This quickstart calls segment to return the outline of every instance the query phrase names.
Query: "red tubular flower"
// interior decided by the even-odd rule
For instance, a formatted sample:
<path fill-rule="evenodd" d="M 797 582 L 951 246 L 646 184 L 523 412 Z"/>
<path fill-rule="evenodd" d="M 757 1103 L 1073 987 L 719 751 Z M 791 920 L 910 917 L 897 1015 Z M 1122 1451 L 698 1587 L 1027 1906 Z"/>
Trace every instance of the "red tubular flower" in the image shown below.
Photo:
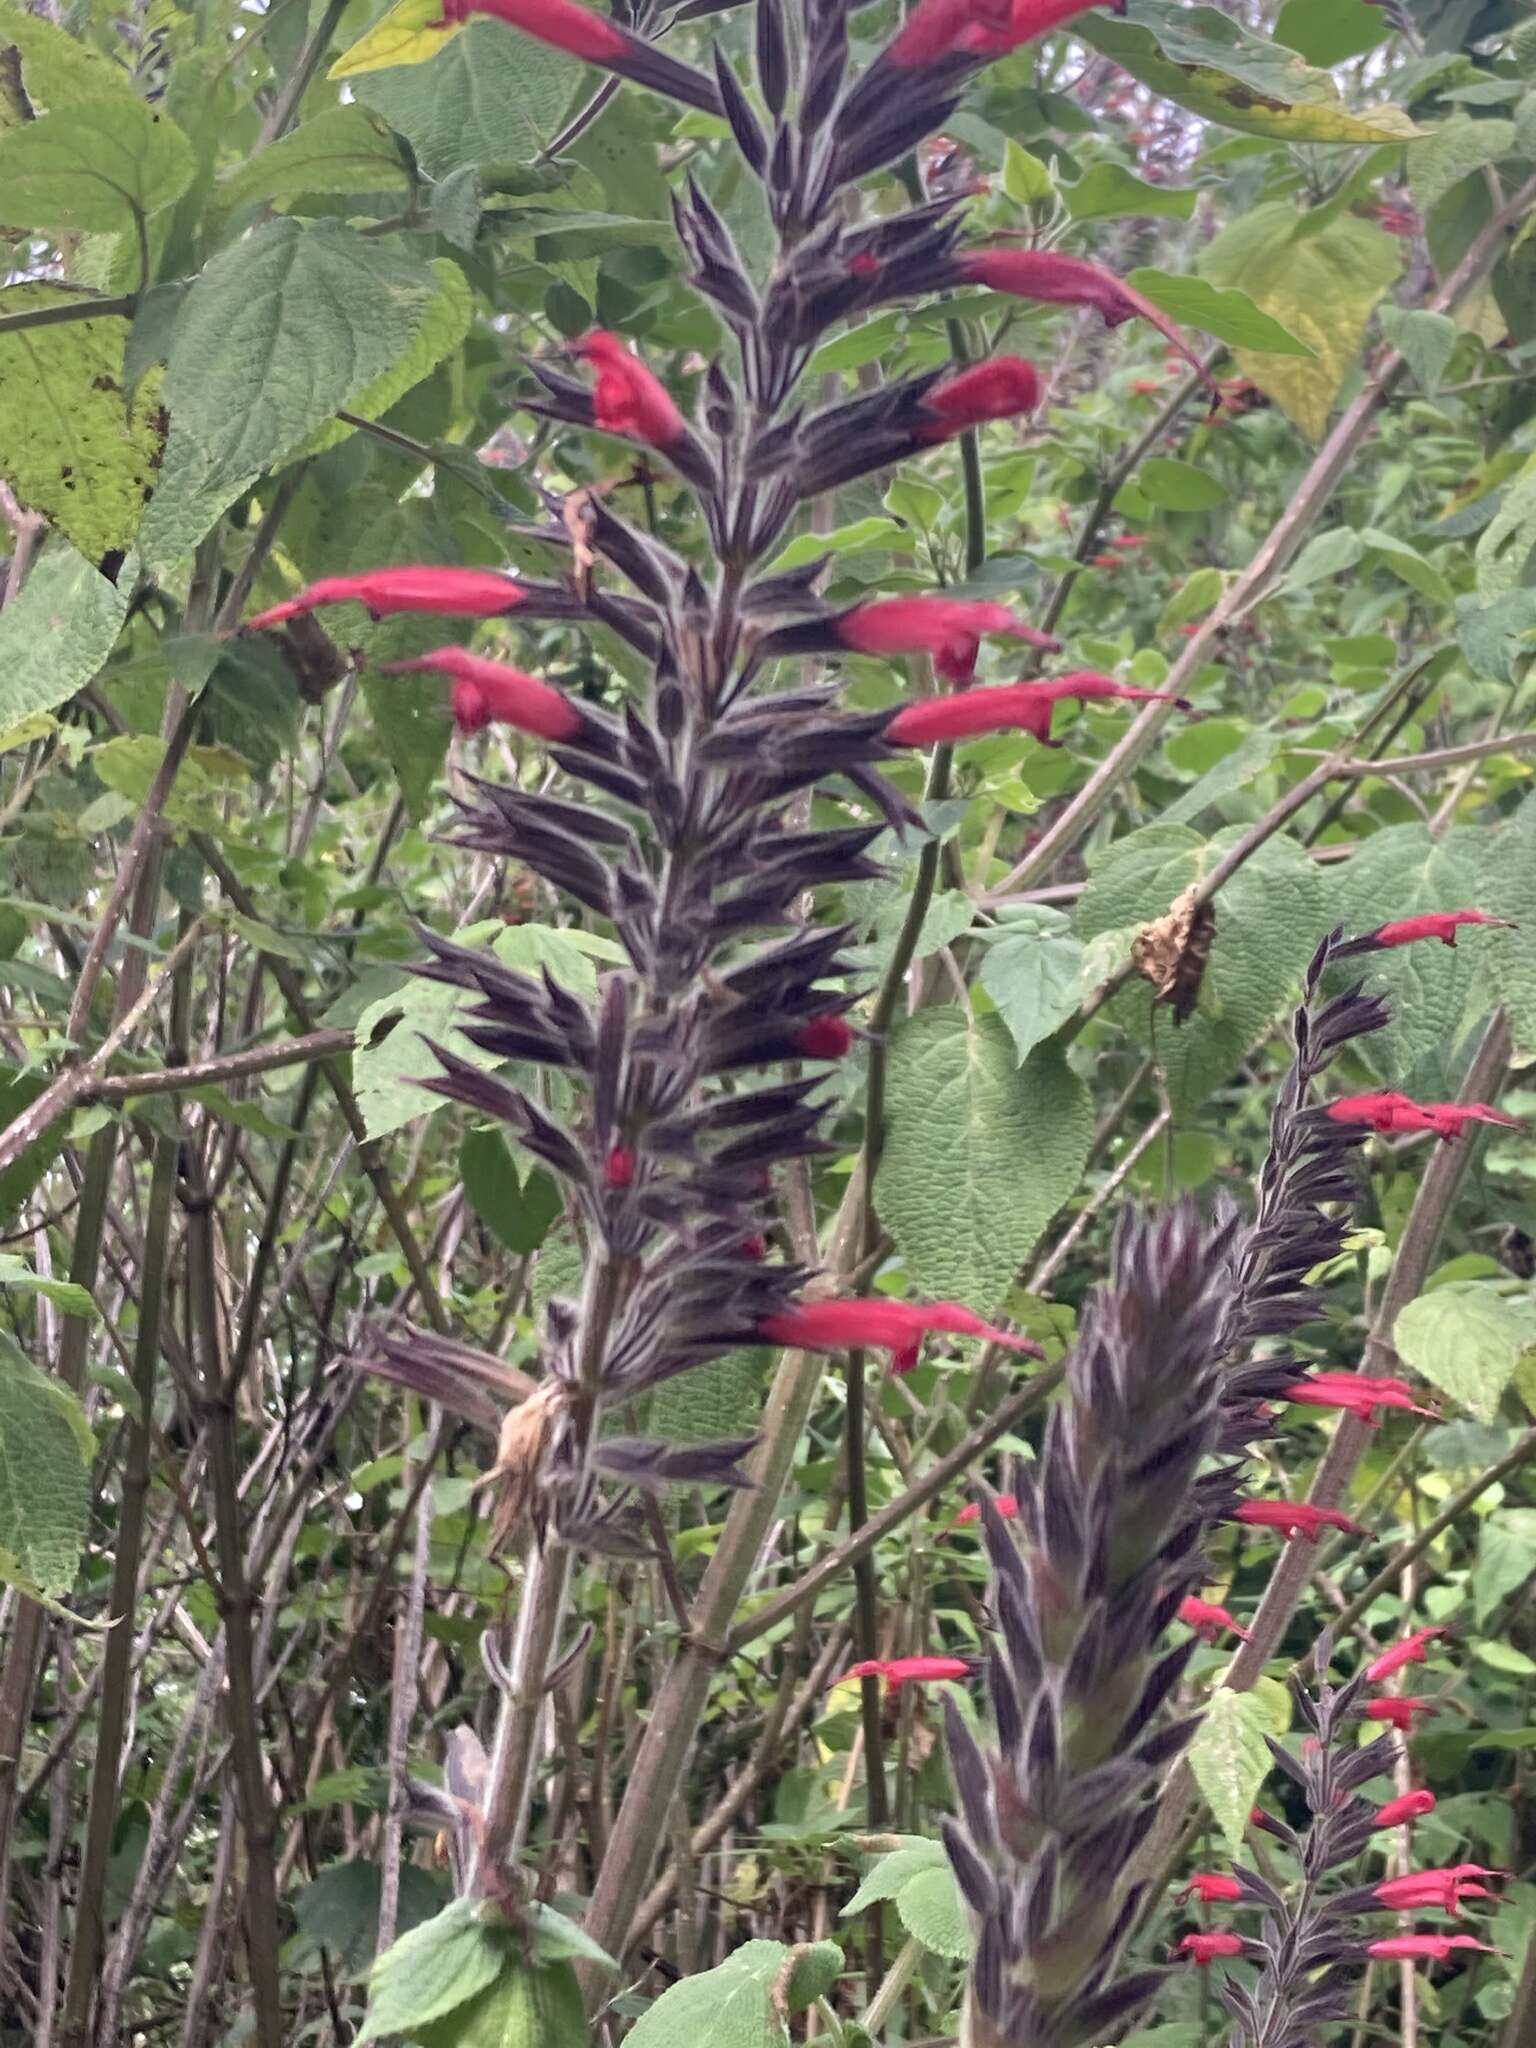
<path fill-rule="evenodd" d="M 1208 384 L 1212 380 L 1174 322 L 1150 300 L 1107 271 L 1087 261 L 1052 251 L 1007 248 L 972 251 L 959 258 L 959 275 L 966 282 L 1002 293 L 1046 303 L 1083 306 L 1097 311 L 1111 329 L 1138 315 L 1156 327 Z"/>
<path fill-rule="evenodd" d="M 1032 364 L 1020 357 L 1008 356 L 979 363 L 931 387 L 922 402 L 921 411 L 932 416 L 932 424 L 919 428 L 918 439 L 926 443 L 943 441 L 971 427 L 1033 411 L 1040 398 L 1039 378 Z"/>
<path fill-rule="evenodd" d="M 1294 1404 L 1341 1408 L 1372 1428 L 1379 1423 L 1381 1409 L 1393 1408 L 1438 1419 L 1438 1411 L 1414 1402 L 1412 1391 L 1402 1379 L 1335 1371 L 1317 1373 L 1309 1380 L 1290 1383 L 1282 1389 L 1281 1398 Z"/>
<path fill-rule="evenodd" d="M 1362 1710 L 1363 1718 L 1389 1724 L 1399 1732 L 1411 1733 L 1415 1714 L 1429 1718 L 1442 1711 L 1438 1703 L 1421 1697 L 1402 1695 L 1390 1695 L 1369 1702 Z"/>
<path fill-rule="evenodd" d="M 687 430 L 683 416 L 663 384 L 617 335 L 601 330 L 592 330 L 577 345 L 577 351 L 597 372 L 593 390 L 593 415 L 599 428 L 664 449 L 681 439 Z"/>
<path fill-rule="evenodd" d="M 506 613 L 524 602 L 527 594 L 512 578 L 493 571 L 461 568 L 417 565 L 376 570 L 354 576 L 325 578 L 307 586 L 294 597 L 245 621 L 243 630 L 252 631 L 278 625 L 323 606 L 351 601 L 361 603 L 375 621 L 391 613 L 424 612 L 480 618 Z"/>
<path fill-rule="evenodd" d="M 1221 1633 L 1228 1632 L 1245 1641 L 1249 1640 L 1249 1633 L 1239 1625 L 1224 1607 L 1206 1601 L 1196 1596 L 1189 1596 L 1182 1600 L 1177 1611 L 1177 1618 L 1193 1628 L 1206 1643 L 1214 1644 Z"/>
<path fill-rule="evenodd" d="M 441 17 L 427 26 L 446 27 L 461 23 L 477 12 L 494 16 L 543 42 L 579 58 L 604 66 L 628 51 L 628 39 L 607 19 L 573 0 L 443 0 Z"/>
<path fill-rule="evenodd" d="M 1137 550 L 1152 544 L 1150 536 L 1135 533 L 1122 535 L 1112 539 L 1107 543 L 1110 548 L 1118 550 Z"/>
<path fill-rule="evenodd" d="M 1427 939 L 1437 939 L 1449 947 L 1455 948 L 1457 928 L 1468 926 L 1489 926 L 1514 929 L 1519 927 L 1512 921 L 1499 918 L 1478 908 L 1425 914 L 1384 924 L 1369 935 L 1376 947 L 1391 948 Z"/>
<path fill-rule="evenodd" d="M 798 1050 L 808 1058 L 825 1059 L 840 1059 L 847 1054 L 855 1042 L 856 1032 L 842 1015 L 824 1014 L 810 1019 L 795 1035 L 794 1042 Z"/>
<path fill-rule="evenodd" d="M 474 731 L 496 721 L 545 739 L 568 740 L 578 735 L 583 723 L 581 712 L 566 696 L 542 681 L 511 666 L 475 655 L 459 647 L 442 647 L 418 658 L 384 665 L 383 673 L 434 672 L 453 678 L 452 702 L 454 717 L 461 731 Z"/>
<path fill-rule="evenodd" d="M 1030 40 L 1046 34 L 1095 4 L 1097 0 L 921 0 L 884 53 L 885 61 L 904 69 L 926 66 L 956 55 L 987 59 L 1003 55 Z"/>
<path fill-rule="evenodd" d="M 834 1684 L 867 1677 L 884 1679 L 889 1689 L 893 1691 L 910 1682 L 952 1681 L 968 1678 L 974 1669 L 969 1661 L 952 1657 L 929 1655 L 882 1660 L 876 1659 L 862 1661 L 843 1674 Z"/>
<path fill-rule="evenodd" d="M 824 1352 L 863 1348 L 889 1351 L 892 1370 L 900 1375 L 916 1366 L 923 1337 L 932 1330 L 984 1337 L 1007 1348 L 1040 1358 L 1044 1352 L 1030 1339 L 1001 1332 L 959 1303 L 912 1304 L 881 1298 L 842 1298 L 802 1303 L 788 1311 L 765 1318 L 758 1326 L 759 1335 L 766 1343 Z"/>
<path fill-rule="evenodd" d="M 1197 1966 L 1205 1967 L 1217 1959 L 1240 1956 L 1246 1947 L 1242 1937 L 1228 1932 L 1215 1931 L 1186 1934 L 1179 1943 L 1175 1953 L 1188 1955 Z"/>
<path fill-rule="evenodd" d="M 1414 1631 L 1390 1647 L 1367 1667 L 1366 1676 L 1367 1682 L 1374 1684 L 1380 1683 L 1399 1670 L 1412 1663 L 1423 1663 L 1426 1659 L 1428 1642 L 1449 1633 L 1445 1626 L 1429 1626 Z"/>
<path fill-rule="evenodd" d="M 1020 640 L 1046 651 L 1054 651 L 1061 643 L 1018 620 L 1008 607 L 998 602 L 917 596 L 878 600 L 857 606 L 829 622 L 839 644 L 865 654 L 898 656 L 925 653 L 932 655 L 938 674 L 949 680 L 963 681 L 973 674 L 982 636 L 997 635 Z"/>
<path fill-rule="evenodd" d="M 1454 1914 L 1459 1911 L 1460 1900 L 1465 1897 L 1487 1898 L 1495 1896 L 1485 1885 L 1472 1882 L 1472 1878 L 1499 1874 L 1480 1866 L 1463 1864 L 1447 1868 L 1410 1872 L 1373 1886 L 1374 1894 L 1384 1907 L 1399 1911 L 1438 1909 Z"/>
<path fill-rule="evenodd" d="M 1365 1534 L 1363 1528 L 1339 1511 L 1302 1502 L 1253 1500 L 1243 1502 L 1236 1508 L 1233 1519 L 1250 1526 L 1268 1527 L 1282 1531 L 1288 1538 L 1297 1536 L 1314 1543 L 1324 1527 L 1334 1527 L 1353 1534 Z"/>
<path fill-rule="evenodd" d="M 1370 1956 L 1387 1960 L 1410 1960 L 1421 1959 L 1444 1961 L 1456 1950 L 1471 1950 L 1486 1953 L 1501 1953 L 1497 1949 L 1468 1935 L 1437 1935 L 1415 1934 L 1390 1937 L 1369 1943 L 1366 1950 Z"/>
<path fill-rule="evenodd" d="M 1055 703 L 1064 699 L 1168 702 L 1186 711 L 1192 708 L 1188 700 L 1115 682 L 1106 676 L 1085 670 L 1050 680 L 981 687 L 901 707 L 886 725 L 884 738 L 896 744 L 919 746 L 1005 730 L 1021 730 L 1049 745 L 1051 713 Z"/>
<path fill-rule="evenodd" d="M 1195 1895 L 1202 1904 L 1234 1903 L 1243 1899 L 1243 1890 L 1239 1881 L 1231 1876 L 1217 1873 L 1196 1873 L 1178 1895 L 1181 1902 Z"/>
<path fill-rule="evenodd" d="M 1382 1829 L 1412 1822 L 1434 1811 L 1437 1803 L 1435 1795 L 1426 1789 L 1417 1789 L 1388 1800 L 1379 1807 L 1371 1824 L 1374 1829 Z"/>
<path fill-rule="evenodd" d="M 1126 560 L 1125 556 L 1112 552 L 1102 552 L 1091 555 L 1088 559 L 1089 566 L 1112 570 L 1124 567 Z"/>
<path fill-rule="evenodd" d="M 981 1518 L 981 1505 L 973 1502 L 962 1508 L 951 1523 L 951 1528 L 976 1524 Z M 999 1514 L 1005 1518 L 1017 1517 L 1018 1512 L 1018 1501 L 1016 1496 L 1009 1494 L 1001 1494 L 995 1497 L 993 1504 Z"/>
<path fill-rule="evenodd" d="M 1432 1132 L 1445 1143 L 1461 1138 L 1468 1123 L 1473 1122 L 1523 1130 L 1520 1120 L 1510 1116 L 1485 1103 L 1457 1104 L 1421 1104 L 1394 1090 L 1336 1098 L 1326 1105 L 1326 1113 L 1334 1122 L 1363 1124 L 1379 1133 Z"/>
<path fill-rule="evenodd" d="M 606 1186 L 615 1189 L 626 1189 L 633 1185 L 637 1168 L 637 1160 L 633 1149 L 617 1144 L 609 1152 L 604 1162 L 603 1176 Z"/>

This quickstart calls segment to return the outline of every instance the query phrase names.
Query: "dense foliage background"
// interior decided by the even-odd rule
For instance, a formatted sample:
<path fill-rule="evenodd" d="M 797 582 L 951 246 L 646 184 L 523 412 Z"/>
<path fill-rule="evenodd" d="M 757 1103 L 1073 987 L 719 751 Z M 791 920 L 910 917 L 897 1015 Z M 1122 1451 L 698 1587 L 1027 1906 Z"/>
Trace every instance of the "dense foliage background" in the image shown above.
<path fill-rule="evenodd" d="M 433 0 L 0 4 L 0 503 L 13 536 L 0 613 L 0 1302 L 0 2034 L 12 2042 L 355 2040 L 374 1954 L 449 1900 L 446 1846 L 404 1826 L 403 1773 L 436 1782 L 496 1710 L 482 1645 L 517 1609 L 519 1554 L 491 1552 L 484 1435 L 353 1368 L 364 1327 L 428 1326 L 528 1366 L 542 1304 L 578 1284 L 583 1254 L 552 1177 L 501 1134 L 424 1091 L 421 1033 L 454 1044 L 460 990 L 408 977 L 420 922 L 591 995 L 614 936 L 522 870 L 442 843 L 466 774 L 545 784 L 541 749 L 498 730 L 455 737 L 439 680 L 378 667 L 470 635 L 586 699 L 620 704 L 640 667 L 613 632 L 340 614 L 239 638 L 239 619 L 311 580 L 400 562 L 461 562 L 561 576 L 588 490 L 709 572 L 708 540 L 664 467 L 519 409 L 528 356 L 552 359 L 594 323 L 620 331 L 689 400 L 722 335 L 681 277 L 671 197 L 694 177 L 761 275 L 773 230 L 724 128 L 481 18 L 444 39 Z M 811 367 L 827 400 L 960 356 L 1026 354 L 1047 383 L 1039 414 L 823 497 L 776 566 L 827 556 L 830 601 L 921 590 L 1003 598 L 1066 641 L 1066 664 L 1185 694 L 1197 710 L 1061 707 L 1051 747 L 1018 733 L 967 744 L 885 880 L 825 892 L 814 915 L 854 922 L 877 1035 L 838 1070 L 837 1148 L 789 1198 L 785 1239 L 889 1294 L 953 1297 L 1063 1353 L 1125 1195 L 1252 1198 L 1298 979 L 1323 933 L 1471 903 L 1519 924 L 1365 962 L 1395 1019 L 1346 1061 L 1345 1083 L 1536 1112 L 1536 722 L 1529 656 L 1536 625 L 1536 20 L 1508 0 L 1127 1 L 992 65 L 938 144 L 849 196 L 870 220 L 914 192 L 965 193 L 974 227 L 1091 254 L 1175 316 L 1223 386 L 1219 406 L 1152 326 L 950 292 L 865 318 L 822 345 Z M 683 1443 L 766 1430 L 767 1481 L 750 1495 L 674 1487 L 660 1504 L 671 1556 L 583 1566 L 576 1659 L 549 1696 L 531 1846 L 544 1897 L 579 1917 L 606 1856 L 639 1860 L 637 1941 L 603 2026 L 643 2044 L 951 2039 L 971 1935 L 936 1837 L 951 1801 L 933 1687 L 835 1685 L 856 1656 L 975 1652 L 987 1634 L 982 1553 L 955 1513 L 1039 1438 L 1028 1363 L 945 1340 L 907 1378 L 871 1376 L 851 1437 L 845 1373 L 743 1350 L 657 1392 L 650 1431 Z M 1372 1971 L 1352 2038 L 1532 2043 L 1536 1737 L 1536 1148 L 1502 1130 L 1430 1157 L 1430 1139 L 1380 1138 L 1315 1356 L 1338 1368 L 1399 1356 L 1444 1412 L 1335 1438 L 1329 1478 L 1369 1535 L 1279 1553 L 1264 1530 L 1226 1529 L 1211 1597 L 1264 1628 L 1169 1802 L 1186 1869 L 1236 1843 L 1292 1710 L 1279 1680 L 1319 1633 L 1446 1623 L 1399 1783 L 1436 1789 L 1423 1860 L 1471 1856 L 1514 1872 L 1484 1955 L 1441 1977 Z M 1133 933 L 1196 883 L 1214 894 L 1215 935 L 1198 1011 L 1180 1028 L 1125 971 Z M 650 1704 L 702 1642 L 692 1755 L 659 1809 L 622 1805 Z M 539 2015 L 416 2003 L 373 2017 L 427 2043 L 556 2040 Z M 1172 1978 L 1134 2048 L 1194 2048 L 1224 2025 L 1198 1971 Z M 1293 1412 L 1275 1451 L 1274 1493 L 1303 1497 L 1336 1422 Z M 712 38 L 748 76 L 751 9 L 676 9 L 669 50 Z M 849 656 L 849 704 L 874 709 L 929 684 L 919 666 Z M 253 2011 L 244 1924 L 267 1914 L 282 2021 Z M 1138 1938 L 1161 1953 L 1187 1922 L 1167 1894 Z M 865 1116 L 872 1083 L 887 1117 L 872 1200 Z M 856 58 L 890 31 L 884 2 L 853 17 Z M 1215 1643 L 1192 1666 L 1201 1700 L 1230 1662 Z M 879 1541 L 836 1552 L 874 1514 Z"/>

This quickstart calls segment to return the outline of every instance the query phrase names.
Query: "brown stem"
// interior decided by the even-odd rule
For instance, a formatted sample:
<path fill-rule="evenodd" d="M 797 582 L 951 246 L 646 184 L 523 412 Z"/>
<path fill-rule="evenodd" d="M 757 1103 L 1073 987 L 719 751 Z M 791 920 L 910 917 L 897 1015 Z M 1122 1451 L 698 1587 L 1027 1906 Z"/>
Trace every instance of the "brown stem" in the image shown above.
<path fill-rule="evenodd" d="M 75 1923 L 59 2040 L 62 2048 L 84 2048 L 104 1945 L 106 1884 L 119 1804 L 119 1769 L 127 1717 L 130 1671 L 146 1508 L 151 1475 L 150 1432 L 166 1290 L 166 1273 L 180 1136 L 175 1130 L 156 1141 L 147 1217 L 133 1379 L 137 1407 L 127 1420 L 127 1449 L 122 1478 L 109 1613 L 112 1623 L 105 1638 L 87 1822 L 77 1890 Z"/>

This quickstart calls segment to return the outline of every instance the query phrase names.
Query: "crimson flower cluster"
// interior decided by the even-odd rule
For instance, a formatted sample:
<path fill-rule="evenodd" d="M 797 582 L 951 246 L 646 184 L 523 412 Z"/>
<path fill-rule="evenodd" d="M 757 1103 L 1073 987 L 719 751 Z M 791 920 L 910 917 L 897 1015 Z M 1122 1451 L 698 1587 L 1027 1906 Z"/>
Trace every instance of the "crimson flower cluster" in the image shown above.
<path fill-rule="evenodd" d="M 1300 1829 L 1262 1807 L 1252 1814 L 1252 1826 L 1275 1843 L 1296 1881 L 1287 1887 L 1280 1871 L 1266 1864 L 1267 1874 L 1239 1864 L 1229 1872 L 1198 1872 L 1184 1886 L 1182 1896 L 1261 1914 L 1256 1932 L 1204 1928 L 1181 1937 L 1174 1954 L 1200 1966 L 1244 1960 L 1258 1967 L 1254 1979 L 1225 1976 L 1220 1993 L 1236 2024 L 1235 2040 L 1252 2048 L 1305 2048 L 1326 2024 L 1344 2017 L 1356 1973 L 1369 1959 L 1444 1962 L 1461 1952 L 1492 1952 L 1490 1945 L 1471 1933 L 1443 1927 L 1376 1935 L 1366 1923 L 1375 1915 L 1437 1912 L 1457 1920 L 1467 1901 L 1495 1901 L 1498 1895 L 1486 1881 L 1501 1873 L 1473 1862 L 1414 1869 L 1330 1889 L 1327 1881 L 1434 1807 L 1434 1795 L 1421 1789 L 1377 1805 L 1364 1795 L 1364 1787 L 1391 1770 L 1396 1749 L 1391 1734 L 1360 1744 L 1354 1739 L 1358 1722 L 1395 1718 L 1372 1711 L 1397 1697 L 1364 1695 L 1410 1662 L 1424 1661 L 1427 1643 L 1444 1630 L 1414 1630 L 1337 1689 L 1327 1678 L 1332 1642 L 1326 1634 L 1315 1651 L 1316 1691 L 1294 1680 L 1291 1691 L 1305 1733 L 1298 1753 L 1268 1737 L 1274 1759 L 1299 1793 L 1307 1818 Z"/>

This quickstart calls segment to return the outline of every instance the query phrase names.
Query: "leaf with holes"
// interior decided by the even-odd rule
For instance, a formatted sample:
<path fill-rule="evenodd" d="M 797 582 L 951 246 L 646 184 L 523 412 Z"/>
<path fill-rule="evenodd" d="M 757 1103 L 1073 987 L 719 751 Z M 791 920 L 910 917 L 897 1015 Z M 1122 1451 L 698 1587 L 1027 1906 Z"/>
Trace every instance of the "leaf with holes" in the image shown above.
<path fill-rule="evenodd" d="M 150 380 L 130 407 L 124 394 L 124 353 L 130 323 L 111 316 L 0 334 L 0 469 L 25 502 L 42 513 L 92 561 L 132 543 L 157 480 L 167 427 Z M 0 290 L 0 321 L 10 314 L 79 302 L 81 294 L 50 282 L 29 282 Z"/>

